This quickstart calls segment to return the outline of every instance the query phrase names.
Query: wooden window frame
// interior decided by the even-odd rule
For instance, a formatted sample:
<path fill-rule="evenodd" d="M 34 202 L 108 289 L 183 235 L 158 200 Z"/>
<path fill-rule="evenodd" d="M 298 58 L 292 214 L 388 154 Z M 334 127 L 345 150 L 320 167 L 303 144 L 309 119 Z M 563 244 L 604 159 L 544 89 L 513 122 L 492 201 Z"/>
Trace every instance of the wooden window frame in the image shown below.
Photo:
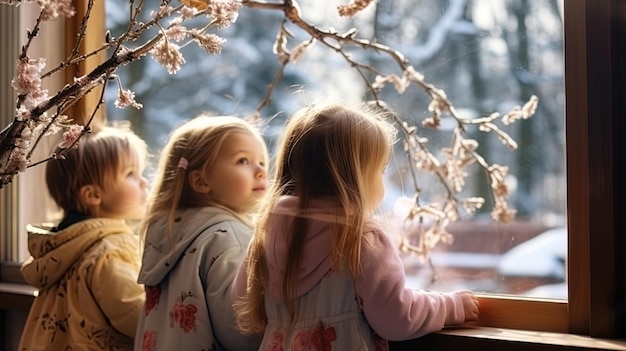
<path fill-rule="evenodd" d="M 481 296 L 480 326 L 577 334 L 600 338 L 626 338 L 625 314 L 626 263 L 623 257 L 626 252 L 625 230 L 624 209 L 625 199 L 623 161 L 626 154 L 624 136 L 618 135 L 624 131 L 625 104 L 621 100 L 626 94 L 626 2 L 615 0 L 564 0 L 565 85 L 566 95 L 566 140 L 568 251 L 567 269 L 568 273 L 568 302 L 521 299 L 507 297 Z"/>

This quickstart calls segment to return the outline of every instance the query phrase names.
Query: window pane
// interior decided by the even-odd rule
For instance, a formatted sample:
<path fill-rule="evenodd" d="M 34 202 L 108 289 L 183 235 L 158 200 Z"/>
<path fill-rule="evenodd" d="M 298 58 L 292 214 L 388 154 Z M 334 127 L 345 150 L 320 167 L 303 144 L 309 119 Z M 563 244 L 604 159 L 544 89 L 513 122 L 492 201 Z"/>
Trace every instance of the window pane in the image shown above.
<path fill-rule="evenodd" d="M 551 1 L 476 1 L 464 3 L 451 1 L 447 4 L 432 1 L 423 9 L 389 7 L 390 17 L 396 16 L 419 26 L 412 41 L 407 33 L 401 38 L 415 46 L 410 50 L 423 54 L 415 68 L 445 92 L 459 112 L 469 117 L 486 116 L 493 112 L 507 113 L 514 105 L 522 105 L 532 95 L 538 96 L 539 103 L 535 117 L 503 128 L 520 146 L 515 152 L 507 149 L 493 133 L 484 133 L 478 130 L 467 130 L 466 137 L 479 141 L 479 151 L 488 162 L 508 166 L 509 174 L 506 180 L 511 194 L 511 205 L 518 211 L 516 220 L 507 224 L 492 221 L 489 205 L 473 216 L 467 216 L 447 228 L 454 238 L 454 243 L 436 245 L 428 263 L 413 255 L 404 255 L 409 283 L 416 287 L 440 290 L 467 288 L 483 292 L 557 298 L 567 298 L 565 263 L 567 250 L 565 221 L 564 102 L 562 23 L 562 3 Z M 388 191 L 388 204 L 396 227 L 403 228 L 411 243 L 418 246 L 429 226 L 428 222 L 404 222 L 409 206 L 393 201 L 398 196 L 413 196 L 412 177 L 404 153 L 399 153 L 396 159 L 398 165 L 392 173 Z M 405 106 L 406 115 L 413 115 L 417 124 L 430 113 L 423 108 L 428 105 L 427 96 L 417 94 L 410 98 L 401 95 L 391 106 Z M 484 197 L 490 206 L 489 184 L 481 167 L 469 168 L 467 193 Z M 420 177 L 420 202 L 438 202 L 445 193 L 434 177 Z M 441 132 L 436 133 L 423 129 L 424 136 L 443 147 L 450 145 L 450 137 L 444 134 L 456 127 L 454 119 L 442 120 Z M 390 28 L 390 37 L 399 38 L 398 28 Z M 445 38 L 437 40 L 443 31 Z"/>
<path fill-rule="evenodd" d="M 416 70 L 424 75 L 426 81 L 445 91 L 459 115 L 465 118 L 485 117 L 497 112 L 504 114 L 537 95 L 539 102 L 535 117 L 508 125 L 497 124 L 518 143 L 518 150 L 510 151 L 493 132 L 485 133 L 474 127 L 465 129 L 463 137 L 478 141 L 478 151 L 488 163 L 509 167 L 506 183 L 511 194 L 509 205 L 517 210 L 517 218 L 509 224 L 495 223 L 490 214 L 493 203 L 484 170 L 476 164 L 464 169 L 468 174 L 465 188 L 459 195 L 485 197 L 485 207 L 472 215 L 462 212 L 461 220 L 446 227 L 455 240 L 450 244 L 439 242 L 433 249 L 428 262 L 409 252 L 402 253 L 410 285 L 419 288 L 446 290 L 466 288 L 481 292 L 557 298 L 566 298 L 565 269 L 567 232 L 565 228 L 564 96 L 563 73 L 562 0 L 479 1 L 391 0 L 375 2 L 350 21 L 336 15 L 337 1 L 300 1 L 303 17 L 321 28 L 335 28 L 340 34 L 356 25 L 360 37 L 372 39 L 402 52 Z M 243 7 L 235 25 L 216 33 L 227 39 L 220 55 L 212 56 L 191 44 L 182 51 L 187 62 L 177 75 L 170 75 L 152 59 L 143 59 L 120 70 L 124 88 L 135 92 L 137 101 L 145 105 L 142 110 L 119 110 L 108 104 L 108 114 L 114 119 L 129 119 L 155 150 L 159 149 L 171 129 L 182 121 L 205 111 L 221 114 L 248 114 L 256 109 L 281 66 L 271 50 L 282 20 L 280 12 Z M 340 55 L 322 45 L 314 45 L 296 64 L 288 66 L 262 116 L 274 116 L 266 133 L 271 146 L 285 117 L 303 104 L 324 98 L 340 96 L 345 99 L 371 98 L 357 71 Z M 431 224 L 427 217 L 407 223 L 405 219 L 418 187 L 420 205 L 439 203 L 447 194 L 436 178 L 414 167 L 415 160 L 409 161 L 400 142 L 388 172 L 387 195 L 381 209 L 399 242 L 405 237 L 407 244 L 418 245 Z M 444 114 L 437 132 L 422 126 L 422 121 L 430 116 L 430 98 L 422 88 L 413 85 L 401 96 L 392 88 L 382 90 L 381 97 L 404 119 L 418 127 L 418 135 L 428 139 L 430 151 L 448 147 L 457 121 Z M 352 47 L 347 49 L 353 59 L 387 74 L 398 70 L 396 64 L 382 55 Z M 128 21 L 126 0 L 107 1 L 107 19 L 113 35 L 119 35 Z M 293 46 L 308 37 L 297 28 L 293 28 Z M 109 101 L 115 100 L 116 86 L 109 90 Z M 435 156 L 443 163 L 444 154 L 435 152 Z"/>
<path fill-rule="evenodd" d="M 0 190 L 2 220 L 0 226 L 4 236 L 0 245 L 3 251 L 1 255 L 4 261 L 22 262 L 30 256 L 28 252 L 26 228 L 27 224 L 53 221 L 58 218 L 59 212 L 54 202 L 48 195 L 45 180 L 45 166 L 41 165 L 29 169 L 16 177 L 11 184 Z M 15 75 L 15 63 L 21 53 L 22 45 L 26 44 L 28 30 L 33 28 L 41 9 L 36 3 L 24 3 L 17 7 L 1 5 L 4 24 L 15 29 L 6 33 L 3 38 L 2 64 L 3 70 L 2 79 L 8 89 L 2 91 L 2 106 L 4 113 L 1 119 L 3 127 L 8 125 L 15 115 L 15 103 L 17 94 L 10 84 Z M 63 21 L 49 21 L 41 24 L 39 32 L 29 47 L 28 54 L 30 58 L 46 58 L 46 71 L 59 65 L 63 56 L 64 43 L 58 39 L 64 37 L 65 29 Z M 31 156 L 32 163 L 48 158 L 59 135 L 47 138 L 43 138 Z M 43 87 L 51 92 L 60 91 L 64 85 L 63 75 L 56 74 L 42 80 Z M 44 45 L 50 42 L 60 43 L 58 45 Z"/>

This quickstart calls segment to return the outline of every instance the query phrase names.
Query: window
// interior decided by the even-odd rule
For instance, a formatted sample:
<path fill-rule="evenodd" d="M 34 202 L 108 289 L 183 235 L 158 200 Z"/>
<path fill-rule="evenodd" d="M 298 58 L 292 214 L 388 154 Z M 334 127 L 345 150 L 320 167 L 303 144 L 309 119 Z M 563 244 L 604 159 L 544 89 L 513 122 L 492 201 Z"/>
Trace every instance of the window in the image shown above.
<path fill-rule="evenodd" d="M 34 221 L 45 222 L 48 210 L 52 205 L 46 195 L 45 183 L 40 169 L 33 169 L 33 172 L 24 173 L 24 177 L 17 177 L 13 183 L 0 190 L 0 203 L 2 239 L 0 243 L 0 260 L 5 261 L 17 261 L 26 259 L 25 224 Z M 25 33 L 15 30 L 3 33 L 2 37 L 4 50 L 1 57 L 2 67 L 2 82 L 7 87 L 2 90 L 2 108 L 1 119 L 3 127 L 13 121 L 16 97 L 10 83 L 15 75 L 15 61 L 20 53 L 20 44 Z M 17 8 L 3 4 L 0 8 L 5 23 L 13 23 L 13 28 L 31 28 L 38 11 L 37 7 L 26 4 Z M 46 24 L 45 28 L 41 33 L 41 42 L 59 42 L 58 38 L 62 38 L 63 26 L 61 22 Z M 32 54 L 48 57 L 48 65 L 55 64 L 55 58 L 60 57 L 63 40 L 59 40 L 62 45 L 33 47 Z M 58 89 L 63 83 L 63 79 L 55 78 L 48 82 L 50 90 Z M 54 144 L 47 142 L 40 149 L 48 149 Z M 43 153 L 34 156 L 40 157 Z"/>
<path fill-rule="evenodd" d="M 483 296 L 481 300 L 482 311 L 480 325 L 517 329 L 566 332 L 597 337 L 626 337 L 625 298 L 626 283 L 624 277 L 626 266 L 623 256 L 626 249 L 623 234 L 626 230 L 620 215 L 624 213 L 624 172 L 619 166 L 626 152 L 620 132 L 626 130 L 621 116 L 626 115 L 620 98 L 625 90 L 626 45 L 624 40 L 626 24 L 626 4 L 617 0 L 565 0 L 564 5 L 564 20 L 566 107 L 567 214 L 568 222 L 568 302 L 505 297 Z M 19 176 L 20 188 L 2 189 L 0 193 L 2 200 L 2 260 L 18 261 L 22 258 L 17 256 L 19 237 L 24 222 L 10 212 L 19 208 L 20 216 L 33 210 L 19 204 L 39 181 L 29 178 L 28 173 Z M 3 51 L 3 68 L 11 59 L 6 60 L 7 51 Z"/>
<path fill-rule="evenodd" d="M 44 167 L 35 167 L 16 177 L 13 183 L 0 190 L 0 259 L 3 263 L 0 272 L 0 281 L 22 280 L 16 265 L 28 257 L 26 245 L 26 224 L 50 221 L 58 217 L 56 206 L 47 194 L 44 176 Z M 77 18 L 66 21 L 60 20 L 49 22 L 44 22 L 35 46 L 29 52 L 32 57 L 47 57 L 47 70 L 57 65 L 66 50 L 70 51 L 73 47 L 65 47 L 65 43 L 74 43 L 75 30 L 80 24 Z M 2 44 L 5 49 L 0 56 L 2 81 L 9 87 L 2 90 L 2 113 L 0 118 L 4 127 L 13 119 L 16 95 L 9 85 L 15 74 L 15 61 L 20 53 L 20 43 L 24 42 L 25 31 L 14 30 L 2 34 Z M 0 7 L 3 23 L 13 23 L 13 28 L 32 28 L 39 10 L 35 4 L 24 3 L 17 8 L 3 4 Z M 45 82 L 49 91 L 58 91 L 65 83 L 95 67 L 100 57 L 94 57 L 88 60 L 67 77 L 58 74 Z M 82 52 L 87 52 L 100 45 L 104 30 L 104 17 L 94 16 L 90 20 L 93 28 L 83 43 Z M 70 114 L 76 118 L 84 118 L 87 106 L 98 99 L 95 91 L 72 107 Z M 55 144 L 54 140 L 46 140 L 34 154 L 33 159 L 40 159 L 48 156 L 47 150 L 51 150 Z M 78 4 L 76 10 L 84 12 L 84 5 Z M 101 34 L 96 30 L 100 24 Z M 103 113 L 96 118 L 104 118 Z M 50 46 L 45 43 L 55 43 Z"/>
<path fill-rule="evenodd" d="M 489 162 L 510 166 L 510 179 L 518 184 L 509 203 L 519 210 L 516 223 L 504 225 L 489 220 L 489 205 L 477 215 L 466 215 L 462 222 L 453 224 L 448 228 L 455 236 L 454 247 L 439 243 L 434 254 L 432 270 L 415 255 L 403 254 L 411 287 L 441 290 L 464 288 L 487 293 L 521 294 L 540 284 L 559 283 L 561 299 L 566 296 L 565 271 L 566 236 L 565 203 L 564 89 L 563 74 L 562 1 L 542 0 L 529 3 L 493 1 L 414 2 L 399 0 L 390 5 L 378 1 L 353 19 L 361 27 L 359 37 L 375 37 L 391 48 L 399 48 L 417 71 L 424 74 L 427 81 L 444 90 L 462 117 L 482 117 L 494 111 L 505 113 L 514 105 L 521 105 L 533 94 L 540 98 L 536 117 L 507 126 L 497 125 L 519 142 L 520 148 L 513 153 L 491 133 L 480 132 L 478 126 L 466 126 L 462 137 L 478 141 L 480 154 Z M 248 113 L 266 93 L 263 89 L 278 70 L 276 59 L 269 51 L 270 44 L 250 47 L 249 42 L 268 43 L 273 41 L 281 20 L 275 11 L 246 11 L 242 9 L 237 23 L 226 31 L 217 31 L 228 39 L 220 55 L 213 58 L 193 45 L 186 45 L 184 53 L 187 62 L 174 77 L 150 59 L 125 67 L 120 72 L 124 86 L 136 93 L 144 108 L 120 110 L 109 104 L 108 115 L 114 119 L 130 119 L 155 150 L 159 150 L 172 127 L 204 110 L 214 110 L 218 113 Z M 314 100 L 317 96 L 359 98 L 367 91 L 355 69 L 322 44 L 315 43 L 297 63 L 286 66 L 284 79 L 274 85 L 276 91 L 262 115 L 283 112 L 271 118 L 273 127 L 266 134 L 270 143 L 279 132 L 284 118 L 303 102 Z M 402 96 L 388 86 L 379 95 L 410 124 L 418 126 L 418 134 L 428 139 L 428 146 L 443 165 L 445 158 L 437 150 L 452 143 L 453 118 L 444 115 L 438 132 L 422 126 L 431 99 L 413 83 Z M 413 197 L 413 174 L 419 174 L 420 204 L 432 204 L 445 195 L 438 178 L 419 168 L 413 173 L 401 142 L 388 170 L 387 194 L 383 209 L 389 211 L 399 196 Z M 541 265 L 547 272 L 523 272 L 519 269 L 531 267 L 513 262 L 513 272 L 505 263 L 515 258 L 513 251 L 501 260 L 506 250 L 550 227 L 561 227 L 555 232 L 560 252 Z M 302 0 L 302 12 L 307 19 L 325 13 L 314 21 L 322 28 L 334 27 L 341 34 L 356 25 L 334 14 L 333 0 L 311 2 Z M 372 51 L 347 48 L 356 61 L 375 66 L 383 73 L 396 72 L 397 63 Z M 107 3 L 109 26 L 113 37 L 119 37 L 127 25 L 124 0 L 114 0 Z M 492 203 L 483 169 L 476 163 L 464 170 L 472 176 L 465 180 L 471 192 Z M 389 216 L 398 237 L 406 233 L 413 242 L 431 225 L 427 216 L 423 225 L 413 225 L 408 230 L 402 221 L 407 215 L 394 213 Z M 258 23 L 268 24 L 263 32 L 247 25 L 253 16 Z M 305 37 L 299 28 L 291 28 L 295 43 Z M 118 86 L 110 85 L 109 102 L 116 97 Z M 223 78 L 223 72 L 239 72 Z M 438 279 L 432 284 L 429 278 L 436 275 Z"/>

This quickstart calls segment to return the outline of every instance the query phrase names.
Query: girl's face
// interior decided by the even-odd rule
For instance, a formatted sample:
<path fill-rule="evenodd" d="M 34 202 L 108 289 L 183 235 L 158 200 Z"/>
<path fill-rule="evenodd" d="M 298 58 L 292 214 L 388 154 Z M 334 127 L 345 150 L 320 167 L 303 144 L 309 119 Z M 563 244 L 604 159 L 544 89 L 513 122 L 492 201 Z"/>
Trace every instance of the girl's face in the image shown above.
<path fill-rule="evenodd" d="M 99 217 L 115 218 L 120 219 L 141 219 L 145 214 L 145 207 L 148 195 L 148 182 L 142 174 L 142 170 L 136 155 L 127 155 L 127 157 L 123 157 L 121 166 L 115 174 L 115 178 L 103 189 L 101 189 L 101 201 L 98 214 Z"/>
<path fill-rule="evenodd" d="M 251 133 L 243 132 L 237 132 L 227 137 L 213 166 L 206 177 L 211 196 L 219 203 L 239 213 L 247 213 L 265 193 L 268 185 L 267 176 L 267 153 L 265 144 Z"/>

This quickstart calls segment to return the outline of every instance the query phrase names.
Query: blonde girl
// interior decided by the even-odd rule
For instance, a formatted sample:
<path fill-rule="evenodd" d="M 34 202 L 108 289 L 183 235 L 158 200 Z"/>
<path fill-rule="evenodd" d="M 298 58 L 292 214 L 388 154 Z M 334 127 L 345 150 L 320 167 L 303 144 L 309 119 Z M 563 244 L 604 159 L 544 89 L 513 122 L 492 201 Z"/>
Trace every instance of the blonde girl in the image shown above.
<path fill-rule="evenodd" d="M 440 329 L 444 326 L 477 319 L 479 306 L 473 293 L 466 291 L 447 293 L 418 291 L 405 287 L 405 276 L 402 264 L 389 236 L 370 216 L 384 196 L 383 178 L 395 136 L 394 128 L 373 112 L 339 105 L 304 107 L 290 118 L 278 146 L 274 179 L 245 262 L 238 273 L 232 292 L 238 316 L 238 325 L 243 333 L 263 333 L 262 350 L 387 350 L 387 340 L 402 340 L 415 338 Z"/>
<path fill-rule="evenodd" d="M 229 292 L 236 272 L 241 263 L 252 234 L 250 215 L 258 201 L 266 193 L 268 156 L 266 146 L 257 129 L 243 119 L 227 116 L 211 117 L 202 115 L 191 120 L 174 131 L 161 154 L 146 217 L 140 230 L 145 241 L 143 259 L 139 280 L 146 288 L 146 303 L 136 335 L 135 350 L 258 350 L 259 337 L 243 336 L 237 331 Z"/>
<path fill-rule="evenodd" d="M 22 274 L 28 283 L 39 289 L 25 324 L 18 349 L 23 351 L 40 350 L 133 350 L 133 340 L 144 299 L 144 288 L 137 283 L 140 261 L 138 236 L 125 222 L 130 219 L 137 220 L 143 216 L 148 194 L 148 182 L 142 175 L 146 152 L 146 143 L 125 127 L 107 127 L 82 136 L 75 145 L 66 150 L 58 149 L 57 153 L 63 152 L 63 156 L 46 163 L 46 184 L 52 198 L 63 211 L 63 219 L 55 224 L 34 224 L 27 226 L 30 257 L 22 266 Z"/>

